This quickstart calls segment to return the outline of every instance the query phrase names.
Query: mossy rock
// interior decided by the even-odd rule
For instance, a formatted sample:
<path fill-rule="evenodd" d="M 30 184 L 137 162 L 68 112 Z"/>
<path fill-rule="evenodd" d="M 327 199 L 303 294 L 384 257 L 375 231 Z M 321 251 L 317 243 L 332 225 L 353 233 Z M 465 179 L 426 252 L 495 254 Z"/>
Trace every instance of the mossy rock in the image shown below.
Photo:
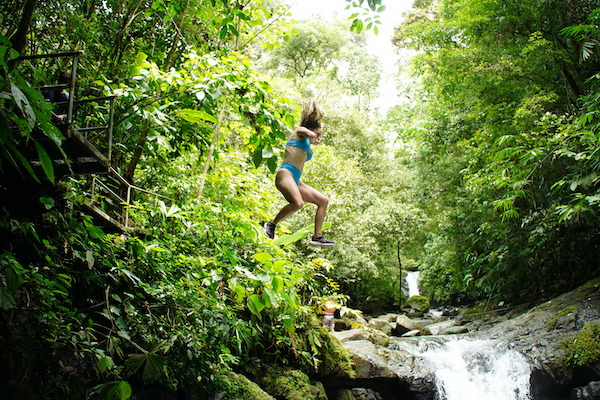
<path fill-rule="evenodd" d="M 310 355 L 315 347 L 319 351 L 316 355 L 320 362 L 317 369 L 309 372 L 325 377 L 336 376 L 350 378 L 355 377 L 355 372 L 352 360 L 352 356 L 339 339 L 330 334 L 330 332 L 323 328 L 320 320 L 315 316 L 309 314 L 304 322 L 305 328 L 297 331 L 294 335 L 294 341 L 297 345 L 297 353 L 303 352 Z M 311 341 L 317 346 L 311 346 Z"/>
<path fill-rule="evenodd" d="M 276 399 L 262 389 L 256 384 L 243 375 L 232 372 L 228 372 L 221 375 L 218 379 L 220 383 L 218 385 L 224 396 L 223 398 L 227 400 L 274 400 Z"/>
<path fill-rule="evenodd" d="M 600 362 L 600 320 L 594 320 L 584 325 L 577 335 L 574 341 L 570 347 L 573 364 L 578 367 L 591 365 Z"/>
<path fill-rule="evenodd" d="M 564 335 L 559 343 L 553 349 L 554 358 L 549 366 L 553 374 L 561 382 L 566 382 L 572 379 L 575 372 L 575 368 L 582 367 L 592 366 L 600 362 L 600 320 L 595 320 L 586 324 L 576 333 L 569 333 Z"/>
<path fill-rule="evenodd" d="M 428 311 L 430 307 L 430 301 L 425 296 L 417 295 L 416 296 L 412 296 L 406 301 L 406 305 L 408 306 L 413 310 L 419 312 L 424 313 Z"/>
<path fill-rule="evenodd" d="M 261 384 L 265 390 L 277 399 L 286 400 L 327 400 L 325 393 L 319 386 L 311 384 L 309 377 L 301 371 L 297 370 L 282 368 L 269 368 L 264 376 L 261 380 Z"/>
<path fill-rule="evenodd" d="M 546 321 L 545 325 L 548 330 L 552 330 L 561 327 L 568 327 L 568 325 L 574 325 L 576 322 L 578 307 L 574 305 L 566 307 L 552 316 Z"/>

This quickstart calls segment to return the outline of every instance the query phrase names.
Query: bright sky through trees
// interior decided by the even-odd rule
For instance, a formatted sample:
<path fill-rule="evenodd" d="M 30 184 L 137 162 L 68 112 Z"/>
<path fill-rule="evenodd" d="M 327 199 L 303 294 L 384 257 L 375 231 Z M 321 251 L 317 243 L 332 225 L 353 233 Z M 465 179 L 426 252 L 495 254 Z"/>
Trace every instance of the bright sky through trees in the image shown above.
<path fill-rule="evenodd" d="M 381 23 L 379 27 L 379 34 L 375 35 L 372 31 L 368 31 L 369 39 L 369 51 L 380 59 L 383 68 L 379 91 L 380 95 L 375 105 L 382 112 L 399 101 L 397 95 L 395 76 L 397 72 L 397 62 L 405 57 L 399 57 L 391 43 L 391 39 L 394 29 L 402 20 L 402 14 L 412 6 L 413 0 L 387 0 L 382 3 L 387 7 L 381 15 Z M 295 0 L 290 10 L 296 19 L 304 19 L 319 15 L 326 18 L 330 17 L 347 18 L 355 10 L 344 10 L 347 4 L 346 0 Z"/>

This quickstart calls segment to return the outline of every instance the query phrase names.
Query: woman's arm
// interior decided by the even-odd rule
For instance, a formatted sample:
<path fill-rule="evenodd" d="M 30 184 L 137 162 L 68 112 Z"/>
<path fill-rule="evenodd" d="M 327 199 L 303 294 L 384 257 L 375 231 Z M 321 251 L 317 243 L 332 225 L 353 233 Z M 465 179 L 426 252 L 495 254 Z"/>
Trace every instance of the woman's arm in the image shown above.
<path fill-rule="evenodd" d="M 299 126 L 294 130 L 294 134 L 300 138 L 308 138 L 311 144 L 319 144 L 321 139 L 322 132 L 321 128 L 318 128 L 314 130 L 311 130 L 305 127 L 301 126 Z"/>
<path fill-rule="evenodd" d="M 317 136 L 317 134 L 306 127 L 300 126 L 294 130 L 294 134 L 301 138 L 309 138 L 309 139 L 312 143 L 313 141 Z"/>

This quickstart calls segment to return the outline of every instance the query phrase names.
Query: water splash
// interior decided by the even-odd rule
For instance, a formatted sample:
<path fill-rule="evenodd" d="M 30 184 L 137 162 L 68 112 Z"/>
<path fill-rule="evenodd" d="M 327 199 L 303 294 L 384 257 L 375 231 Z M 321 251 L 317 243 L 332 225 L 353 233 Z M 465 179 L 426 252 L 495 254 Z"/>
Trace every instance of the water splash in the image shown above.
<path fill-rule="evenodd" d="M 394 340 L 393 349 L 402 353 L 410 353 L 413 358 L 413 369 L 423 374 L 432 376 L 436 386 L 437 400 L 530 400 L 530 378 L 533 367 L 521 353 L 511 349 L 499 341 L 475 339 L 464 337 L 459 338 L 455 337 L 433 336 L 414 338 L 398 338 Z"/>
<path fill-rule="evenodd" d="M 506 400 L 525 400 L 530 399 L 530 386 L 529 381 L 532 367 L 523 355 L 513 350 L 507 349 L 498 342 L 490 340 L 479 340 L 462 339 L 430 345 L 420 356 L 431 364 L 435 377 L 439 400 L 474 400 L 483 399 Z"/>

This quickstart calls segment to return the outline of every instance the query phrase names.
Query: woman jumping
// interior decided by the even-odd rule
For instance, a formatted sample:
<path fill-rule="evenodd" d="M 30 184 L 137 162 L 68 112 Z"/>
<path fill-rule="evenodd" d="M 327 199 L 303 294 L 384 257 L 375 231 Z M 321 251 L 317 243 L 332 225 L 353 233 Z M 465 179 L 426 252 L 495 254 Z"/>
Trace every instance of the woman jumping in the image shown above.
<path fill-rule="evenodd" d="M 276 175 L 275 183 L 277 188 L 289 203 L 284 206 L 272 221 L 265 223 L 264 228 L 265 233 L 269 238 L 274 239 L 276 225 L 302 208 L 305 201 L 317 205 L 317 210 L 315 215 L 314 234 L 309 244 L 317 246 L 328 247 L 335 245 L 333 241 L 325 239 L 322 234 L 322 228 L 328 204 L 328 199 L 316 190 L 305 184 L 300 182 L 304 164 L 312 158 L 311 144 L 318 145 L 322 137 L 321 120 L 324 114 L 317 106 L 315 101 L 311 100 L 303 109 L 300 126 L 294 130 L 286 144 L 284 160 Z"/>

